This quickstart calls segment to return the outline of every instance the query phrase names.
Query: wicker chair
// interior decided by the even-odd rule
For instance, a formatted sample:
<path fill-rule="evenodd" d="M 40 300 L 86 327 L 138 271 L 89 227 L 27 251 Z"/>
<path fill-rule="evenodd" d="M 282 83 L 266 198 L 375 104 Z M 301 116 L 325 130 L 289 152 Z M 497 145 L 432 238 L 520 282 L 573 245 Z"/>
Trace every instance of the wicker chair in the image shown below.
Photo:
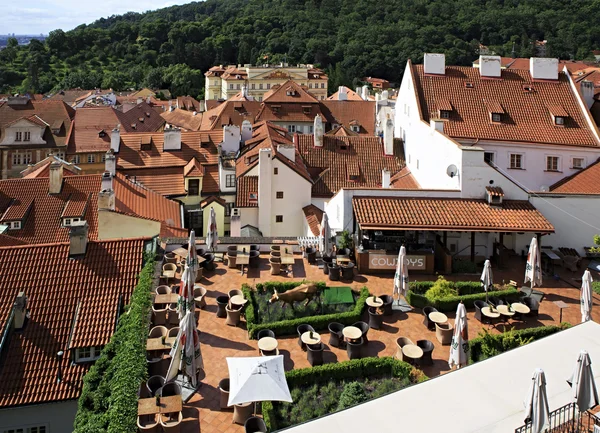
<path fill-rule="evenodd" d="M 501 299 L 497 297 L 489 297 L 489 302 L 493 304 L 494 306 L 503 305 L 504 305 L 504 301 Z"/>
<path fill-rule="evenodd" d="M 329 280 L 332 281 L 339 281 L 340 279 L 340 266 L 332 263 L 328 265 L 329 271 Z"/>
<path fill-rule="evenodd" d="M 196 285 L 195 284 L 193 294 L 195 301 L 195 306 L 197 309 L 201 309 L 205 307 L 206 306 L 206 302 L 205 297 L 207 292 L 206 288 Z"/>
<path fill-rule="evenodd" d="M 259 245 L 255 245 L 253 244 L 251 245 L 250 246 L 250 251 L 260 251 L 260 249 Z"/>
<path fill-rule="evenodd" d="M 270 269 L 270 274 L 273 275 L 279 275 L 281 272 L 281 259 L 279 258 L 272 257 L 269 259 Z"/>
<path fill-rule="evenodd" d="M 170 287 L 166 285 L 161 285 L 156 287 L 155 292 L 156 295 L 160 295 L 171 294 L 172 292 Z"/>
<path fill-rule="evenodd" d="M 483 316 L 481 309 L 486 307 L 487 305 L 484 301 L 478 300 L 474 302 L 475 312 L 475 317 L 479 322 L 484 323 Z"/>
<path fill-rule="evenodd" d="M 178 383 L 174 382 L 168 382 L 161 388 L 160 393 L 161 397 L 177 396 L 182 394 L 182 390 L 180 385 Z"/>
<path fill-rule="evenodd" d="M 301 337 L 303 333 L 311 331 L 316 332 L 312 326 L 307 324 L 302 324 L 297 327 L 298 339 L 298 345 L 303 349 L 301 350 L 306 350 L 306 344 L 302 342 Z"/>
<path fill-rule="evenodd" d="M 227 252 L 228 268 L 233 269 L 235 269 L 237 265 L 237 251 L 229 251 Z"/>
<path fill-rule="evenodd" d="M 164 256 L 166 264 L 167 263 L 171 263 L 175 264 L 177 261 L 177 255 L 172 252 L 166 252 Z"/>
<path fill-rule="evenodd" d="M 161 376 L 152 376 L 147 380 L 146 384 L 147 390 L 151 396 L 153 396 L 160 392 L 162 388 L 165 384 L 165 378 Z"/>
<path fill-rule="evenodd" d="M 529 307 L 530 311 L 527 315 L 529 317 L 536 317 L 539 315 L 539 311 L 540 303 L 537 299 L 530 297 L 524 297 L 523 299 L 522 297 L 522 302 Z"/>
<path fill-rule="evenodd" d="M 427 306 L 423 308 L 422 312 L 424 316 L 423 324 L 427 327 L 427 329 L 431 331 L 435 331 L 435 323 L 429 320 L 429 314 L 433 312 L 437 312 L 438 310 L 433 307 Z"/>
<path fill-rule="evenodd" d="M 398 359 L 402 361 L 407 361 L 404 356 L 402 349 L 405 345 L 414 344 L 409 338 L 405 337 L 400 337 L 396 340 L 397 350 L 395 356 Z"/>
<path fill-rule="evenodd" d="M 169 305 L 168 312 L 168 318 L 167 323 L 172 326 L 178 326 L 180 322 L 180 320 L 178 314 L 177 303 L 173 303 Z"/>
<path fill-rule="evenodd" d="M 256 250 L 251 250 L 249 254 L 249 267 L 254 269 L 259 268 L 260 264 L 260 251 Z"/>
<path fill-rule="evenodd" d="M 233 290 L 229 290 L 228 295 L 230 300 L 233 296 L 244 296 L 242 290 L 236 289 L 231 289 Z"/>
<path fill-rule="evenodd" d="M 382 325 L 383 315 L 378 313 L 378 309 L 374 307 L 370 307 L 368 308 L 369 320 L 369 327 L 373 329 L 380 329 Z"/>
<path fill-rule="evenodd" d="M 226 314 L 227 315 L 226 324 L 230 326 L 236 326 L 239 324 L 242 311 L 242 308 L 236 309 L 230 309 L 228 304 L 225 308 Z"/>
<path fill-rule="evenodd" d="M 448 323 L 440 324 L 435 323 L 436 331 L 436 337 L 442 345 L 447 345 L 451 344 L 452 339 L 454 330 L 453 326 Z"/>
<path fill-rule="evenodd" d="M 323 356 L 324 346 L 321 342 L 315 345 L 307 345 L 307 359 L 311 366 L 319 365 L 323 365 Z"/>
<path fill-rule="evenodd" d="M 432 354 L 434 349 L 434 345 L 431 341 L 427 340 L 418 340 L 415 345 L 419 346 L 423 351 L 423 356 L 416 362 L 422 366 L 433 365 Z"/>
<path fill-rule="evenodd" d="M 152 323 L 155 325 L 165 325 L 167 321 L 167 309 L 165 305 L 163 304 L 153 304 L 152 309 Z"/>
<path fill-rule="evenodd" d="M 361 336 L 364 341 L 363 344 L 367 345 L 369 341 L 368 338 L 369 326 L 366 322 L 358 321 L 360 322 L 355 322 L 352 326 L 356 327 L 360 329 L 362 334 Z"/>
<path fill-rule="evenodd" d="M 267 337 L 276 338 L 276 336 L 274 332 L 272 330 L 268 329 L 264 329 L 257 332 L 257 340 L 259 340 L 262 338 Z"/>
<path fill-rule="evenodd" d="M 379 297 L 383 302 L 384 317 L 385 316 L 391 316 L 393 313 L 392 304 L 393 306 L 393 297 L 389 295 L 383 295 Z"/>
<path fill-rule="evenodd" d="M 167 338 L 176 338 L 180 330 L 180 327 L 173 327 L 168 331 Z"/>
<path fill-rule="evenodd" d="M 242 404 L 238 404 L 234 405 L 233 422 L 239 424 L 245 424 L 246 420 L 252 416 L 253 412 L 254 404 L 252 403 L 244 403 Z"/>
<path fill-rule="evenodd" d="M 155 326 L 149 331 L 148 338 L 155 338 L 166 337 L 168 333 L 167 327 L 163 326 Z"/>
<path fill-rule="evenodd" d="M 349 340 L 346 344 L 348 358 L 351 360 L 354 359 L 360 359 L 362 356 L 362 347 L 364 344 L 364 338 L 360 338 L 360 339 L 354 342 Z"/>
<path fill-rule="evenodd" d="M 270 248 L 270 252 L 280 252 L 281 248 L 281 246 L 279 245 L 271 245 Z"/>
<path fill-rule="evenodd" d="M 156 414 L 153 415 L 139 415 L 137 418 L 137 425 L 139 432 L 144 433 L 161 433 L 161 428 L 156 418 Z"/>
<path fill-rule="evenodd" d="M 328 324 L 328 329 L 330 333 L 329 345 L 336 347 L 341 347 L 344 342 L 343 333 L 344 325 L 340 323 L 335 322 Z"/>
<path fill-rule="evenodd" d="M 258 417 L 253 416 L 248 418 L 244 424 L 244 429 L 245 433 L 266 433 L 267 429 L 266 425 L 263 419 Z"/>
<path fill-rule="evenodd" d="M 220 394 L 220 408 L 221 410 L 229 408 L 228 403 L 229 394 L 230 386 L 230 382 L 229 378 L 225 378 L 220 381 L 218 387 Z"/>
<path fill-rule="evenodd" d="M 217 307 L 216 317 L 218 317 L 223 318 L 227 316 L 226 307 L 228 305 L 229 301 L 229 297 L 225 295 L 221 295 L 216 297 Z"/>
<path fill-rule="evenodd" d="M 164 433 L 180 433 L 181 429 L 181 424 L 183 417 L 182 412 L 175 413 L 165 414 L 160 414 L 160 424 Z"/>
<path fill-rule="evenodd" d="M 201 266 L 207 271 L 214 271 L 216 266 L 215 265 L 215 255 L 211 253 L 208 253 L 203 256 L 205 258 L 205 262 L 203 262 Z"/>

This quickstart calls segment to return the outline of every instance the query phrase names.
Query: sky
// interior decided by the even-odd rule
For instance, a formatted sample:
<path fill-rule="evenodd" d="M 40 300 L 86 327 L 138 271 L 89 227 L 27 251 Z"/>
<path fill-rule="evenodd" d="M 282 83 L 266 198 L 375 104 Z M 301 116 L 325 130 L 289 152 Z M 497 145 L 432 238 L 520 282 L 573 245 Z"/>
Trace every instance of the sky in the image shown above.
<path fill-rule="evenodd" d="M 0 26 L 0 34 L 27 34 L 36 35 L 41 33 L 47 34 L 52 30 L 60 28 L 66 31 L 74 28 L 81 24 L 88 24 L 102 17 L 125 13 L 129 11 L 140 12 L 190 2 L 182 0 L 54 0 L 29 0 L 22 3 L 15 1 L 0 6 L 2 13 L 2 18 Z"/>

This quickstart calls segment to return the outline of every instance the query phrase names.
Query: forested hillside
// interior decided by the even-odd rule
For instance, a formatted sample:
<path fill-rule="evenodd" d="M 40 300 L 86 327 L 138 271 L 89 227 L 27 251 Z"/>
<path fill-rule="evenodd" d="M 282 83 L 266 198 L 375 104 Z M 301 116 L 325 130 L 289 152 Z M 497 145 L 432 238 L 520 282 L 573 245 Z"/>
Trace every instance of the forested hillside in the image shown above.
<path fill-rule="evenodd" d="M 330 90 L 341 84 L 352 85 L 355 78 L 369 75 L 400 81 L 407 58 L 420 62 L 425 51 L 445 52 L 448 63 L 468 64 L 477 57 L 478 43 L 484 44 L 502 55 L 510 55 L 514 45 L 517 56 L 531 56 L 534 41 L 547 39 L 547 56 L 580 59 L 590 58 L 592 50 L 600 48 L 600 0 L 207 0 L 141 14 L 134 13 L 102 19 L 88 26 L 82 25 L 69 32 L 52 31 L 44 44 L 36 40 L 24 48 L 11 44 L 0 52 L 0 92 L 13 91 L 45 92 L 52 89 L 78 87 L 111 87 L 118 90 L 134 87 L 168 88 L 176 95 L 188 93 L 197 96 L 203 92 L 204 72 L 214 64 L 270 62 L 313 63 L 327 70 L 330 76 Z"/>

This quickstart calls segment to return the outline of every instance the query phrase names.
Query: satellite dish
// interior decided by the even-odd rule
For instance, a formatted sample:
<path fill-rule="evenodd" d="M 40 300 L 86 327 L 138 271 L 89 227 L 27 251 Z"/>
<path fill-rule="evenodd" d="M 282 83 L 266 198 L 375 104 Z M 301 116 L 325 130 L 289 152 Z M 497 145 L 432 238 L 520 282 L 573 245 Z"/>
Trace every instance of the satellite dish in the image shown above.
<path fill-rule="evenodd" d="M 458 174 L 458 168 L 453 164 L 452 164 L 448 166 L 447 171 L 446 171 L 448 176 L 452 178 Z"/>

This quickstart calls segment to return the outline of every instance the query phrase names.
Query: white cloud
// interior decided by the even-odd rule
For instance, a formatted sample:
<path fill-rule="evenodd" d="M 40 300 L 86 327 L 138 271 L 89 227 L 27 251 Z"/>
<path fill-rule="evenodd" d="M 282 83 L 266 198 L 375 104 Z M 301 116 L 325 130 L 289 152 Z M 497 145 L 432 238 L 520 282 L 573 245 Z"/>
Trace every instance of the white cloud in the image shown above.
<path fill-rule="evenodd" d="M 52 30 L 60 28 L 66 31 L 83 24 L 88 24 L 102 17 L 106 17 L 125 13 L 129 11 L 141 12 L 188 2 L 184 0 L 145 0 L 141 2 L 132 0 L 104 0 L 100 2 L 88 0 L 29 0 L 26 6 L 13 5 L 9 6 L 4 6 L 1 33 L 34 34 L 47 33 Z"/>

